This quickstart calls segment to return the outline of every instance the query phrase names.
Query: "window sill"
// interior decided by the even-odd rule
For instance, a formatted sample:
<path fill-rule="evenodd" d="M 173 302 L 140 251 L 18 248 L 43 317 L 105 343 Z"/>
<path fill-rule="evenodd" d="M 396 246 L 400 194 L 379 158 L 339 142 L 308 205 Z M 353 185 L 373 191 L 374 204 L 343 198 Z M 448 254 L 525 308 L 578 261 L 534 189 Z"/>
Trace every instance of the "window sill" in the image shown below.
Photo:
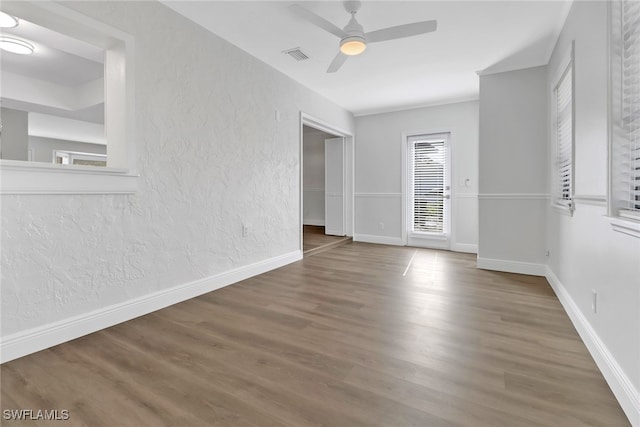
<path fill-rule="evenodd" d="M 618 217 L 608 217 L 609 220 L 614 231 L 620 232 L 640 239 L 640 221 L 637 221 L 630 219 Z"/>
<path fill-rule="evenodd" d="M 0 194 L 6 195 L 11 194 L 134 194 L 137 190 L 137 181 L 138 175 L 124 169 L 108 168 L 91 166 L 61 165 L 44 163 L 7 160 L 0 160 Z"/>
<path fill-rule="evenodd" d="M 562 205 L 554 203 L 552 203 L 552 207 L 555 211 L 559 213 L 568 216 L 572 218 L 574 209 L 572 209 L 572 207 L 566 205 Z"/>

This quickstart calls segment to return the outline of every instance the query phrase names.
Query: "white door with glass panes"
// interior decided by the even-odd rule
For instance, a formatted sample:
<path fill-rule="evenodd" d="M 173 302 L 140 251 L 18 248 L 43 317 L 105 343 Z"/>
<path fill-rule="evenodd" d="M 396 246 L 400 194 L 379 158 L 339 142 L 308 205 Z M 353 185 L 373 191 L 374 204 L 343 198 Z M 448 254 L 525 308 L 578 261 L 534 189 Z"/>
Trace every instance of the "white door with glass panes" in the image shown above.
<path fill-rule="evenodd" d="M 449 133 L 410 135 L 406 138 L 407 149 L 407 192 L 406 203 L 407 245 L 412 246 L 449 249 L 450 243 L 450 204 L 451 198 L 449 141 L 450 137 Z"/>

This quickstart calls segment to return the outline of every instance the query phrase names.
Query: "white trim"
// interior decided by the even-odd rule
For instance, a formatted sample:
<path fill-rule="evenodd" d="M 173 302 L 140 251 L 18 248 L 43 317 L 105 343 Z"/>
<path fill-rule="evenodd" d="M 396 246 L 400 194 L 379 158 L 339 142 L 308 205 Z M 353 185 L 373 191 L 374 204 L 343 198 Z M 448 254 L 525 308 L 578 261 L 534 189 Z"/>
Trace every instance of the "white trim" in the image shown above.
<path fill-rule="evenodd" d="M 478 199 L 485 200 L 502 200 L 506 199 L 517 200 L 546 200 L 550 198 L 550 195 L 546 193 L 478 193 Z"/>
<path fill-rule="evenodd" d="M 356 198 L 400 198 L 402 197 L 402 193 L 367 193 L 359 192 L 361 193 L 356 193 Z"/>
<path fill-rule="evenodd" d="M 0 195 L 15 194 L 132 194 L 137 191 L 138 175 L 129 173 L 125 170 L 105 167 L 69 165 L 61 165 L 37 162 L 29 162 L 6 160 L 0 160 Z"/>
<path fill-rule="evenodd" d="M 540 264 L 517 261 L 484 258 L 478 257 L 477 260 L 477 268 L 489 270 L 508 272 L 528 275 L 541 276 L 545 276 L 546 272 L 546 265 Z"/>
<path fill-rule="evenodd" d="M 457 224 L 453 219 L 456 215 L 457 209 L 457 190 L 453 182 L 456 173 L 453 156 L 455 149 L 457 129 L 454 125 L 450 127 L 423 129 L 417 129 L 401 132 L 401 174 L 402 178 L 401 197 L 401 204 L 402 220 L 401 224 L 402 240 L 404 245 L 409 245 L 410 234 L 408 230 L 409 218 L 408 200 L 409 196 L 409 179 L 408 162 L 410 154 L 408 144 L 408 138 L 415 135 L 447 135 L 446 141 L 447 147 L 447 175 L 445 179 L 449 187 L 448 230 L 447 234 L 449 238 L 447 245 L 447 249 L 451 247 L 451 242 L 455 241 Z"/>
<path fill-rule="evenodd" d="M 624 371 L 589 322 L 558 278 L 548 266 L 545 273 L 547 279 L 580 336 L 621 406 L 633 426 L 640 426 L 640 392 L 634 386 Z"/>
<path fill-rule="evenodd" d="M 404 246 L 404 242 L 402 238 L 396 237 L 384 236 L 370 235 L 360 234 L 354 233 L 353 240 L 355 242 L 362 242 L 380 244 L 399 246 Z"/>
<path fill-rule="evenodd" d="M 573 202 L 576 204 L 584 204 L 600 206 L 607 206 L 607 199 L 606 195 L 589 195 L 577 194 L 573 196 Z"/>
<path fill-rule="evenodd" d="M 477 254 L 478 252 L 478 245 L 476 244 L 462 243 L 452 243 L 451 247 L 451 251 L 458 252 L 468 253 L 472 253 Z"/>
<path fill-rule="evenodd" d="M 135 104 L 135 91 L 134 60 L 135 38 L 131 35 L 52 1 L 24 1 L 20 2 L 4 2 L 3 11 L 11 14 L 105 50 L 105 61 L 104 98 L 109 101 L 105 105 L 105 131 L 108 136 L 109 153 L 107 161 L 110 170 L 98 177 L 87 174 L 80 176 L 70 173 L 71 169 L 56 166 L 61 173 L 53 173 L 52 169 L 42 169 L 42 164 L 23 168 L 17 168 L 2 162 L 2 194 L 128 194 L 135 193 L 137 189 L 135 122 L 133 115 Z"/>
<path fill-rule="evenodd" d="M 495 64 L 485 69 L 474 71 L 479 77 L 515 71 L 519 71 L 530 68 L 544 67 L 546 65 L 540 65 L 531 67 L 520 65 L 522 64 L 516 65 L 505 65 Z M 553 40 L 557 39 L 557 34 L 556 36 Z M 548 63 L 548 59 L 546 63 L 544 64 Z"/>
<path fill-rule="evenodd" d="M 638 222 L 619 217 L 608 217 L 610 223 L 614 231 L 620 232 L 628 235 L 633 237 L 640 238 L 640 223 Z"/>
<path fill-rule="evenodd" d="M 471 97 L 463 97 L 458 99 L 454 99 L 425 103 L 416 104 L 408 106 L 384 108 L 385 109 L 377 109 L 367 110 L 360 112 L 355 112 L 353 117 L 361 117 L 384 114 L 402 112 L 435 107 L 475 102 L 479 101 L 478 95 Z"/>
<path fill-rule="evenodd" d="M 470 198 L 477 199 L 478 197 L 478 193 L 457 193 L 455 197 L 458 198 Z"/>
<path fill-rule="evenodd" d="M 304 219 L 303 224 L 303 225 L 320 226 L 325 226 L 325 220 L 323 219 Z"/>
<path fill-rule="evenodd" d="M 136 298 L 46 325 L 23 331 L 3 337 L 0 343 L 0 364 L 77 338 L 109 327 L 178 303 L 286 265 L 302 259 L 302 254 L 299 250 L 241 267 L 225 272 Z"/>
<path fill-rule="evenodd" d="M 300 189 L 299 212 L 299 249 L 301 253 L 304 247 L 303 240 L 304 210 L 304 177 L 303 173 L 304 167 L 303 145 L 304 139 L 304 125 L 319 130 L 332 135 L 336 135 L 344 138 L 345 157 L 344 155 L 344 170 L 345 178 L 344 182 L 345 196 L 344 210 L 345 220 L 344 226 L 346 235 L 350 236 L 354 233 L 355 227 L 355 138 L 353 132 L 336 127 L 331 124 L 304 112 L 300 110 L 299 115 L 299 183 Z"/>

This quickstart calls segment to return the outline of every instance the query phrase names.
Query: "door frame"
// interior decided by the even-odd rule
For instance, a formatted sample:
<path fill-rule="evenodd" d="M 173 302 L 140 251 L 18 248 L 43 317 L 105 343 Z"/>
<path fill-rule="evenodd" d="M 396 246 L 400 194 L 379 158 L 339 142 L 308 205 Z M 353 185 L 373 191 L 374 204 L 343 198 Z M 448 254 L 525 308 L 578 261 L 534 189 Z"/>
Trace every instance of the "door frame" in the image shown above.
<path fill-rule="evenodd" d="M 303 144 L 304 140 L 303 129 L 305 125 L 324 132 L 344 138 L 344 173 L 345 181 L 344 206 L 345 232 L 347 236 L 353 236 L 354 225 L 355 171 L 355 138 L 353 133 L 302 111 L 300 111 L 299 130 L 299 155 L 300 161 L 299 190 L 300 197 L 299 212 L 299 247 L 301 252 L 304 252 L 303 243 L 303 201 L 303 194 L 304 190 L 303 183 L 303 172 L 304 168 L 303 155 Z"/>
<path fill-rule="evenodd" d="M 450 250 L 456 237 L 456 223 L 455 218 L 457 205 L 456 202 L 455 167 L 454 163 L 455 135 L 455 129 L 451 128 L 433 128 L 429 129 L 421 129 L 413 131 L 402 132 L 401 136 L 402 146 L 402 163 L 401 167 L 402 179 L 402 240 L 404 245 L 407 246 L 409 241 L 408 224 L 408 182 L 409 178 L 407 169 L 409 157 L 408 146 L 408 137 L 419 135 L 440 134 L 448 134 L 448 149 L 447 158 L 449 169 L 450 197 L 449 202 L 449 231 L 448 242 L 440 246 L 436 245 L 427 247 L 438 249 L 443 249 Z"/>

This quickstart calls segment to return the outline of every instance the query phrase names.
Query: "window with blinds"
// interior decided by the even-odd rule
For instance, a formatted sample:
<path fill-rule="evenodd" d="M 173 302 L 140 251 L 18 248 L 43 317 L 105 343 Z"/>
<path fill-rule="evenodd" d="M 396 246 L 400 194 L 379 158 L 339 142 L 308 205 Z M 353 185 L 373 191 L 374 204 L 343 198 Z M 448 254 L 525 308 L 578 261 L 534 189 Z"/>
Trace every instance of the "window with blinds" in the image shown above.
<path fill-rule="evenodd" d="M 411 231 L 415 233 L 444 233 L 446 229 L 446 213 L 447 205 L 446 201 L 448 197 L 446 184 L 447 142 L 446 137 L 434 135 L 409 136 L 408 141 L 410 149 L 410 186 L 412 218 Z"/>
<path fill-rule="evenodd" d="M 611 124 L 612 128 L 611 141 L 611 212 L 613 216 L 619 216 L 640 221 L 640 2 L 624 0 L 612 3 L 611 66 Z"/>
<path fill-rule="evenodd" d="M 573 143 L 574 139 L 573 124 L 573 61 L 570 60 L 554 90 L 555 104 L 556 160 L 556 171 L 555 204 L 572 209 L 573 179 Z"/>

